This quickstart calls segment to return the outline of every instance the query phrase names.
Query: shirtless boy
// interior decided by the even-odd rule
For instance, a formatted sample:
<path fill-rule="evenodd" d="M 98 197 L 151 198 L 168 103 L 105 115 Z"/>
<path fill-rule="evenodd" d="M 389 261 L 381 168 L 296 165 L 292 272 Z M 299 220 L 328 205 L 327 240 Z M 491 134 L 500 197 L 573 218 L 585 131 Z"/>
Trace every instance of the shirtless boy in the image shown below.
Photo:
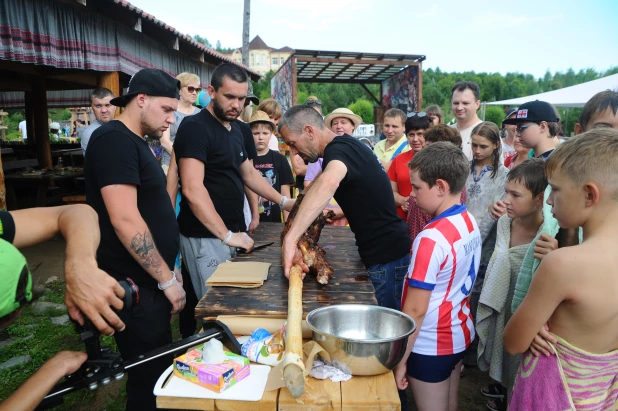
<path fill-rule="evenodd" d="M 505 328 L 504 343 L 506 350 L 512 355 L 526 352 L 546 322 L 555 337 L 557 350 L 570 350 L 569 355 L 576 356 L 578 361 L 593 357 L 602 362 L 603 373 L 611 373 L 618 365 L 618 302 L 615 297 L 618 292 L 618 278 L 614 270 L 618 265 L 618 256 L 615 251 L 618 243 L 618 181 L 618 131 L 607 128 L 597 128 L 573 138 L 557 147 L 546 162 L 546 172 L 552 190 L 547 201 L 552 207 L 552 213 L 562 228 L 582 227 L 584 241 L 579 245 L 558 249 L 546 255 L 535 274 L 526 297 Z M 566 372 L 563 381 L 576 409 L 581 402 L 606 401 L 602 404 L 613 404 L 618 395 L 618 387 L 611 384 L 615 376 L 598 392 L 602 384 L 592 383 L 595 377 L 570 377 Z M 525 403 L 535 409 L 543 409 L 545 395 L 531 395 L 524 393 L 525 379 L 518 377 L 513 395 L 513 402 Z M 574 367 L 560 357 L 561 368 Z M 541 367 L 548 362 L 539 362 L 535 367 Z M 591 390 L 581 390 L 581 386 L 589 386 Z M 529 382 L 535 380 L 528 375 Z M 525 409 L 520 406 L 513 409 Z"/>

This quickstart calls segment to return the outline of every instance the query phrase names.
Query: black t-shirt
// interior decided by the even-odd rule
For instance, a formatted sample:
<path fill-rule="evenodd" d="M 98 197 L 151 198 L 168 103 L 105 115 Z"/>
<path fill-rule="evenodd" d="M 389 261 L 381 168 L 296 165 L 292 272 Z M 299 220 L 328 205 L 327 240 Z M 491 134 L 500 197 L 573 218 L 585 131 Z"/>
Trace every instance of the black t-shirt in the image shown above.
<path fill-rule="evenodd" d="M 204 177 L 204 184 L 217 212 L 229 230 L 239 232 L 246 230 L 243 211 L 244 201 L 244 185 L 240 171 L 240 166 L 248 157 L 248 151 L 245 147 L 245 141 L 241 127 L 238 121 L 231 122 L 230 132 L 207 110 L 203 110 L 199 113 L 187 118 L 181 123 L 176 136 L 174 148 L 178 162 L 183 158 L 194 158 L 204 163 L 205 170 Z M 178 219 L 181 234 L 187 237 L 208 238 L 215 237 L 199 220 L 193 213 L 184 195 L 180 204 Z M 180 183 L 182 186 L 182 175 L 180 172 Z"/>
<path fill-rule="evenodd" d="M 281 185 L 294 185 L 294 178 L 289 164 L 285 156 L 273 150 L 269 150 L 268 153 L 262 156 L 257 156 L 254 160 L 254 167 L 261 172 L 263 177 L 277 192 L 281 193 Z M 258 206 L 260 214 L 260 222 L 282 222 L 281 210 L 278 204 L 271 202 L 267 199 L 258 196 Z"/>
<path fill-rule="evenodd" d="M 101 233 L 101 241 L 97 254 L 97 260 L 100 268 L 119 280 L 129 277 L 133 279 L 137 285 L 152 288 L 157 286 L 157 281 L 147 273 L 120 241 L 111 222 L 101 194 L 101 189 L 109 185 L 122 184 L 137 186 L 137 207 L 149 229 L 160 254 L 170 269 L 174 268 L 174 261 L 179 249 L 179 233 L 174 210 L 166 190 L 166 176 L 150 149 L 147 142 L 132 132 L 121 121 L 112 121 L 95 130 L 89 142 L 85 162 L 85 177 L 87 201 L 98 214 Z"/>
<path fill-rule="evenodd" d="M 247 158 L 250 160 L 254 160 L 257 155 L 257 151 L 251 129 L 249 125 L 239 120 L 235 121 L 239 126 L 243 135 L 244 142 L 247 154 Z"/>
<path fill-rule="evenodd" d="M 334 198 L 342 209 L 349 223 L 351 229 L 355 234 L 358 251 L 364 264 L 368 266 L 390 262 L 401 258 L 410 252 L 411 240 L 407 230 L 407 224 L 397 215 L 394 197 L 391 184 L 378 159 L 368 147 L 350 135 L 337 136 L 325 147 L 322 167 L 324 171 L 331 160 L 338 160 L 347 166 L 347 173 L 335 193 Z"/>
<path fill-rule="evenodd" d="M 0 211 L 0 238 L 10 243 L 12 243 L 14 239 L 15 235 L 15 225 L 14 220 L 11 214 L 7 211 Z"/>

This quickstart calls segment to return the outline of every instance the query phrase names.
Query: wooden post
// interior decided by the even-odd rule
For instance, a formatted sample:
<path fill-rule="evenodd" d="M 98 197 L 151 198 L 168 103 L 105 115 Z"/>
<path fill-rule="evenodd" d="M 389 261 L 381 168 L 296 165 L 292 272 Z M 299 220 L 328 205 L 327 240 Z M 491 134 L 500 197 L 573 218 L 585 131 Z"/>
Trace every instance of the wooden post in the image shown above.
<path fill-rule="evenodd" d="M 32 103 L 34 120 L 34 126 L 35 144 L 38 161 L 41 168 L 53 168 L 50 144 L 49 131 L 46 81 L 43 76 L 33 78 L 33 99 Z"/>
<path fill-rule="evenodd" d="M 242 64 L 249 68 L 249 48 L 250 22 L 250 4 L 251 0 L 244 0 L 243 23 L 242 46 Z"/>
<path fill-rule="evenodd" d="M 34 108 L 33 106 L 34 102 L 33 91 L 26 91 L 24 100 L 25 106 L 25 116 L 27 135 L 27 146 L 33 147 L 35 143 L 35 137 L 34 112 Z"/>
<path fill-rule="evenodd" d="M 116 97 L 121 95 L 119 76 L 119 72 L 106 72 L 100 74 L 98 80 L 98 87 L 104 87 L 112 91 L 112 92 Z M 120 113 L 120 107 L 116 108 L 115 116 L 118 116 Z M 84 114 L 85 118 L 88 114 Z"/>

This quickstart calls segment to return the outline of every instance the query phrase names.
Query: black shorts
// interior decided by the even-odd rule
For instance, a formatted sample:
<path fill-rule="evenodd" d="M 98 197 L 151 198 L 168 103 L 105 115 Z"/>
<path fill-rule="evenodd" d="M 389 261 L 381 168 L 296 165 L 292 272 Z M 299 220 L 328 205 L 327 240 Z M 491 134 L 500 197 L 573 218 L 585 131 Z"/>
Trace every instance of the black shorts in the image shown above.
<path fill-rule="evenodd" d="M 436 356 L 417 354 L 412 352 L 407 362 L 407 375 L 412 378 L 416 379 L 423 382 L 432 383 L 438 383 L 448 379 L 458 363 L 464 357 L 464 352 L 448 355 Z"/>

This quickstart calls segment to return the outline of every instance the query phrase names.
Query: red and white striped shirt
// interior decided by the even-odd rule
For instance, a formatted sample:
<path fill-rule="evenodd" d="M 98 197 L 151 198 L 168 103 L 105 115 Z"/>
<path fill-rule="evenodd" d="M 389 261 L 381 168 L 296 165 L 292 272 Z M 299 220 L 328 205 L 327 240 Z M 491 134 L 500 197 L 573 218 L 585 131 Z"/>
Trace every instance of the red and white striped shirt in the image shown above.
<path fill-rule="evenodd" d="M 464 205 L 455 205 L 429 222 L 423 231 L 416 237 L 412 249 L 412 257 L 406 280 L 407 286 L 431 290 L 430 302 L 417 339 L 412 351 L 424 355 L 448 355 L 463 352 L 474 339 L 475 331 L 468 298 L 478 272 L 480 262 L 482 239 L 476 222 Z M 408 288 L 405 283 L 401 306 L 404 307 Z"/>

